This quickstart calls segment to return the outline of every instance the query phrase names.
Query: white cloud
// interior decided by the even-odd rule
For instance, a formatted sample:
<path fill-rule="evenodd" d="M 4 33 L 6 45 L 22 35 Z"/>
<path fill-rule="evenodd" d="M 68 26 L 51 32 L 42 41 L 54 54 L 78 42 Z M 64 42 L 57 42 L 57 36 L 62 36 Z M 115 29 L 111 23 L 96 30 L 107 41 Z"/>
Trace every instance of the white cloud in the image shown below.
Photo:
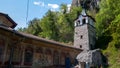
<path fill-rule="evenodd" d="M 36 1 L 32 3 L 35 5 L 40 6 L 45 6 L 44 2 L 39 2 L 41 1 L 37 2 Z"/>
<path fill-rule="evenodd" d="M 59 5 L 57 4 L 48 4 L 48 8 L 49 7 L 53 9 L 58 9 L 59 7 Z"/>
<path fill-rule="evenodd" d="M 71 4 L 67 4 L 68 10 L 69 13 L 71 6 Z"/>
<path fill-rule="evenodd" d="M 68 9 L 70 6 L 71 8 L 71 4 L 67 4 Z"/>

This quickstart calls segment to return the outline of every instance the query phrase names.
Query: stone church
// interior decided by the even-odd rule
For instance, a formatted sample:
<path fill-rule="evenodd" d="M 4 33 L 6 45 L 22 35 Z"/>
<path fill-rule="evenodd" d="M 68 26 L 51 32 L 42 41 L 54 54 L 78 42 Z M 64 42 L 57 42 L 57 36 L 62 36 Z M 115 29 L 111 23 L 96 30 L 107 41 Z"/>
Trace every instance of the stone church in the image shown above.
<path fill-rule="evenodd" d="M 29 34 L 19 32 L 14 29 L 17 25 L 7 14 L 1 13 L 0 14 L 0 68 L 89 68 L 93 66 L 94 67 L 100 67 L 102 62 L 101 59 L 101 54 L 100 50 L 94 48 L 95 44 L 96 36 L 95 27 L 94 25 L 95 21 L 91 16 L 87 15 L 87 14 L 84 9 L 83 9 L 82 13 L 79 15 L 78 19 L 75 20 L 75 24 L 74 41 L 74 46 L 71 46 L 60 43 L 55 41 L 49 40 L 42 38 Z M 97 62 L 98 61 L 100 62 Z"/>
<path fill-rule="evenodd" d="M 65 45 L 61 43 L 50 40 L 49 40 L 32 35 L 19 32 L 14 29 L 17 24 L 6 14 L 2 13 L 0 13 L 0 68 L 70 68 L 71 66 L 76 64 L 76 60 L 75 59 L 78 54 L 82 51 L 82 49 L 73 47 L 74 46 Z"/>

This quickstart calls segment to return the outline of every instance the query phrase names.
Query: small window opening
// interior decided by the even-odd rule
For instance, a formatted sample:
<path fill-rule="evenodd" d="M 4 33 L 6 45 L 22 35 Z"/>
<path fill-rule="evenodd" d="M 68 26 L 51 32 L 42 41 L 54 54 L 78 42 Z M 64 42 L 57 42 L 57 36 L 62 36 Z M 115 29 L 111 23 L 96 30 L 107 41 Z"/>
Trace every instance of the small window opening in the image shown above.
<path fill-rule="evenodd" d="M 83 39 L 83 35 L 82 36 L 81 34 L 80 39 Z"/>
<path fill-rule="evenodd" d="M 82 19 L 82 23 L 85 24 L 86 23 L 86 19 Z"/>
<path fill-rule="evenodd" d="M 82 45 L 80 45 L 80 48 L 82 48 Z"/>

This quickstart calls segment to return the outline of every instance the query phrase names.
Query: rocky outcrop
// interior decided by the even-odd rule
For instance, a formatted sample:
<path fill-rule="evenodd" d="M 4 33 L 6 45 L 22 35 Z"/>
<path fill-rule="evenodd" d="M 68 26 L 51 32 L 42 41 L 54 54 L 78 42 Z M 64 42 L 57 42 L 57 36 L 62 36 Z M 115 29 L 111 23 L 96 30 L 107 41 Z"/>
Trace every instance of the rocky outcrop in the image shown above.
<path fill-rule="evenodd" d="M 97 10 L 99 9 L 99 4 L 100 0 L 72 0 L 72 6 L 78 6 L 76 7 L 81 6 L 87 9 L 92 10 L 94 9 Z"/>

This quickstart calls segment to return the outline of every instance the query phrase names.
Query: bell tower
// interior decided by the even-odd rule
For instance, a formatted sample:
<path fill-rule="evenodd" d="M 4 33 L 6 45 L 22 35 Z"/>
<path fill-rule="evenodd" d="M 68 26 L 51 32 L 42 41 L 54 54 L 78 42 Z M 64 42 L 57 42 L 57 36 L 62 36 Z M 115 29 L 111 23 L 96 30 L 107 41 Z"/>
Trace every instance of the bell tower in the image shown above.
<path fill-rule="evenodd" d="M 83 9 L 81 14 L 79 16 L 77 20 L 75 20 L 75 24 L 74 39 L 74 47 L 79 48 L 83 50 L 90 50 L 94 49 L 95 45 L 96 37 L 95 29 L 94 25 L 95 21 L 91 16 L 87 15 L 86 11 Z"/>

